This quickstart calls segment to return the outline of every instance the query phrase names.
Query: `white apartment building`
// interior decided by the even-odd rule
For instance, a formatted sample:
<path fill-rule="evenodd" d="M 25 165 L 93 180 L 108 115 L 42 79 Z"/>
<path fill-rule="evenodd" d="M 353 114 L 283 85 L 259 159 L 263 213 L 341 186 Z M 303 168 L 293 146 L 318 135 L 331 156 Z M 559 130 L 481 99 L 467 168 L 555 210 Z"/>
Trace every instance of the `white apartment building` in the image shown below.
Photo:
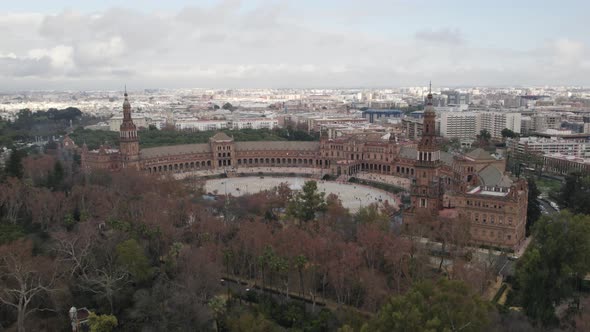
<path fill-rule="evenodd" d="M 478 132 L 476 131 L 477 125 L 477 114 L 470 112 L 440 112 L 440 135 L 447 138 L 474 139 Z"/>
<path fill-rule="evenodd" d="M 232 121 L 231 125 L 233 129 L 273 129 L 278 127 L 278 119 L 264 118 L 244 118 L 242 119 L 237 119 Z"/>
<path fill-rule="evenodd" d="M 174 121 L 174 127 L 178 130 L 206 131 L 218 130 L 228 128 L 228 121 L 224 120 L 210 120 L 188 119 L 179 119 Z"/>
<path fill-rule="evenodd" d="M 580 158 L 590 158 L 590 145 L 584 141 L 580 141 L 566 140 L 559 138 L 524 137 L 517 139 L 512 139 L 508 144 L 514 153 L 519 155 L 536 154 L 546 155 L 551 154 L 558 154 L 570 156 L 574 156 Z"/>
<path fill-rule="evenodd" d="M 501 133 L 503 129 L 507 128 L 516 133 L 521 133 L 521 113 L 491 112 L 482 112 L 477 114 L 477 122 L 476 133 L 478 133 L 482 130 L 487 130 L 491 134 L 492 138 L 500 138 L 502 137 Z"/>

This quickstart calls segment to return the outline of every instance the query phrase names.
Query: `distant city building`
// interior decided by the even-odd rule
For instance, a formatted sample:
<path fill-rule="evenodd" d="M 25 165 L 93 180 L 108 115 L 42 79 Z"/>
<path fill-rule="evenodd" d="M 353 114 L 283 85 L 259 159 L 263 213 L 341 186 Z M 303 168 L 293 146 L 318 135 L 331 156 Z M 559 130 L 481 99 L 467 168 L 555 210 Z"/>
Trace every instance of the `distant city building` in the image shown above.
<path fill-rule="evenodd" d="M 231 121 L 231 125 L 233 129 L 273 129 L 278 127 L 278 119 L 264 118 L 242 118 L 244 119 L 239 119 Z"/>
<path fill-rule="evenodd" d="M 470 102 L 470 95 L 466 93 L 462 93 L 457 91 L 444 91 L 440 94 L 448 96 L 447 97 L 447 105 L 468 105 Z"/>
<path fill-rule="evenodd" d="M 561 126 L 561 117 L 559 114 L 541 113 L 540 114 L 536 114 L 532 116 L 532 131 L 537 132 L 544 132 L 549 129 L 559 129 Z"/>
<path fill-rule="evenodd" d="M 178 119 L 174 121 L 174 125 L 175 129 L 179 130 L 198 131 L 208 131 L 225 129 L 231 127 L 227 120 L 210 120 L 188 119 Z"/>
<path fill-rule="evenodd" d="M 543 156 L 543 170 L 550 173 L 562 175 L 567 175 L 573 172 L 581 172 L 585 174 L 590 174 L 590 158 L 581 158 L 574 156 L 557 153 L 553 154 L 550 154 Z"/>
<path fill-rule="evenodd" d="M 470 112 L 440 112 L 440 135 L 447 138 L 456 138 L 465 139 L 469 138 L 473 139 L 477 134 L 476 127 L 477 129 L 477 114 Z"/>
<path fill-rule="evenodd" d="M 405 133 L 405 137 L 411 140 L 415 140 L 419 139 L 422 135 L 422 119 L 410 118 L 406 118 L 402 120 L 402 126 Z"/>
<path fill-rule="evenodd" d="M 586 158 L 590 157 L 590 145 L 585 141 L 566 140 L 558 138 L 525 137 L 520 138 L 512 139 L 508 142 L 508 145 L 515 155 L 526 156 L 531 154 L 540 155 L 558 154 L 577 157 L 580 158 Z"/>
<path fill-rule="evenodd" d="M 382 110 L 372 109 L 368 109 L 362 112 L 362 117 L 368 120 L 369 123 L 381 122 L 388 119 L 393 118 L 401 118 L 404 113 L 400 110 Z"/>
<path fill-rule="evenodd" d="M 308 130 L 318 132 L 323 125 L 328 124 L 353 124 L 368 123 L 367 119 L 363 118 L 355 117 L 340 117 L 334 116 L 332 117 L 308 118 L 307 124 L 308 122 Z"/>
<path fill-rule="evenodd" d="M 526 107 L 531 107 L 535 106 L 538 102 L 548 102 L 552 100 L 553 99 L 549 96 L 545 95 L 525 95 L 519 97 L 519 102 L 520 100 L 519 106 Z"/>
<path fill-rule="evenodd" d="M 476 131 L 479 135 L 480 130 L 485 130 L 491 134 L 492 138 L 501 138 L 502 136 L 501 132 L 506 128 L 516 133 L 520 133 L 521 129 L 521 113 L 489 112 L 482 112 L 477 114 L 477 124 Z"/>

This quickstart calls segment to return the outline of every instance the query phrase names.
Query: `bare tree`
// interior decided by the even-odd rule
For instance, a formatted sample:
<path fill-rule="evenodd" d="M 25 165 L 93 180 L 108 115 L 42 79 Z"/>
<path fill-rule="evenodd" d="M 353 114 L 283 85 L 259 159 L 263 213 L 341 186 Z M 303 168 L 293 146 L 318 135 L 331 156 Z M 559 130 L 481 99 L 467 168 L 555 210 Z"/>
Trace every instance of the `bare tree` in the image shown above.
<path fill-rule="evenodd" d="M 110 313 L 114 312 L 114 299 L 118 292 L 123 289 L 128 284 L 129 278 L 129 273 L 125 270 L 116 262 L 115 247 L 118 242 L 116 238 L 103 241 L 99 241 L 93 229 L 88 228 L 80 231 L 80 235 L 78 236 L 62 233 L 54 234 L 57 241 L 55 250 L 60 260 L 70 266 L 70 278 L 77 278 L 79 282 L 77 284 L 83 290 L 94 294 L 105 299 L 108 302 Z"/>
<path fill-rule="evenodd" d="M 3 208 L 5 213 L 5 217 L 8 222 L 15 224 L 17 220 L 19 213 L 24 204 L 25 200 L 23 196 L 25 195 L 25 187 L 19 179 L 15 178 L 9 178 L 5 184 L 1 186 L 0 191 L 0 204 Z"/>
<path fill-rule="evenodd" d="M 32 256 L 32 242 L 22 240 L 0 247 L 0 302 L 15 309 L 17 313 L 17 330 L 20 332 L 25 332 L 25 321 L 28 316 L 38 311 L 52 311 L 53 309 L 43 305 L 49 294 L 58 290 L 57 283 L 59 279 L 58 269 L 52 260 L 46 257 L 38 256 Z"/>

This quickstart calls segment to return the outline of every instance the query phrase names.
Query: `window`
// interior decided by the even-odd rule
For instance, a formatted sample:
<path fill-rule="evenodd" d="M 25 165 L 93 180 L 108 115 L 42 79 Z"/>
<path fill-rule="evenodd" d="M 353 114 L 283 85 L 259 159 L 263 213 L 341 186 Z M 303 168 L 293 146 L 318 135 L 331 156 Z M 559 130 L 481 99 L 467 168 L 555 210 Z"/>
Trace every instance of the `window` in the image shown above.
<path fill-rule="evenodd" d="M 427 206 L 427 202 L 426 199 L 422 198 L 421 198 L 420 202 L 420 206 L 422 207 L 426 207 Z"/>

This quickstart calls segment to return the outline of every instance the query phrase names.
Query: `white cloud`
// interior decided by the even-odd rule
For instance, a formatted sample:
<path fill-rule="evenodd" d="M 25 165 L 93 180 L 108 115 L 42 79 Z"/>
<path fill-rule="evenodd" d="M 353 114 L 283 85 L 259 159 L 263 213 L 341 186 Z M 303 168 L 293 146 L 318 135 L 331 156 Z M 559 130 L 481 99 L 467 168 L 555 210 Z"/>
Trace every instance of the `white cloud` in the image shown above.
<path fill-rule="evenodd" d="M 145 12 L 116 8 L 89 14 L 72 11 L 66 11 L 53 15 L 0 13 L 0 31 L 4 39 L 0 46 L 0 89 L 9 89 L 16 80 L 25 88 L 55 88 L 76 86 L 89 89 L 108 86 L 119 86 L 125 81 L 138 87 L 175 87 L 179 86 L 228 87 L 389 86 L 411 85 L 432 80 L 442 85 L 463 84 L 587 84 L 590 73 L 588 46 L 579 40 L 558 39 L 532 50 L 482 48 L 477 45 L 477 35 L 468 40 L 459 28 L 431 27 L 395 37 L 386 32 L 362 29 L 365 19 L 351 27 L 325 24 L 322 17 L 315 18 L 280 3 L 266 3 L 257 8 L 243 8 L 238 1 L 226 1 L 214 6 L 185 8 L 175 12 Z"/>
<path fill-rule="evenodd" d="M 429 30 L 423 30 L 416 32 L 415 37 L 420 40 L 437 43 L 447 43 L 455 45 L 462 44 L 464 41 L 462 34 L 460 30 L 456 28 L 452 29 L 447 27 L 437 30 L 427 29 Z"/>

